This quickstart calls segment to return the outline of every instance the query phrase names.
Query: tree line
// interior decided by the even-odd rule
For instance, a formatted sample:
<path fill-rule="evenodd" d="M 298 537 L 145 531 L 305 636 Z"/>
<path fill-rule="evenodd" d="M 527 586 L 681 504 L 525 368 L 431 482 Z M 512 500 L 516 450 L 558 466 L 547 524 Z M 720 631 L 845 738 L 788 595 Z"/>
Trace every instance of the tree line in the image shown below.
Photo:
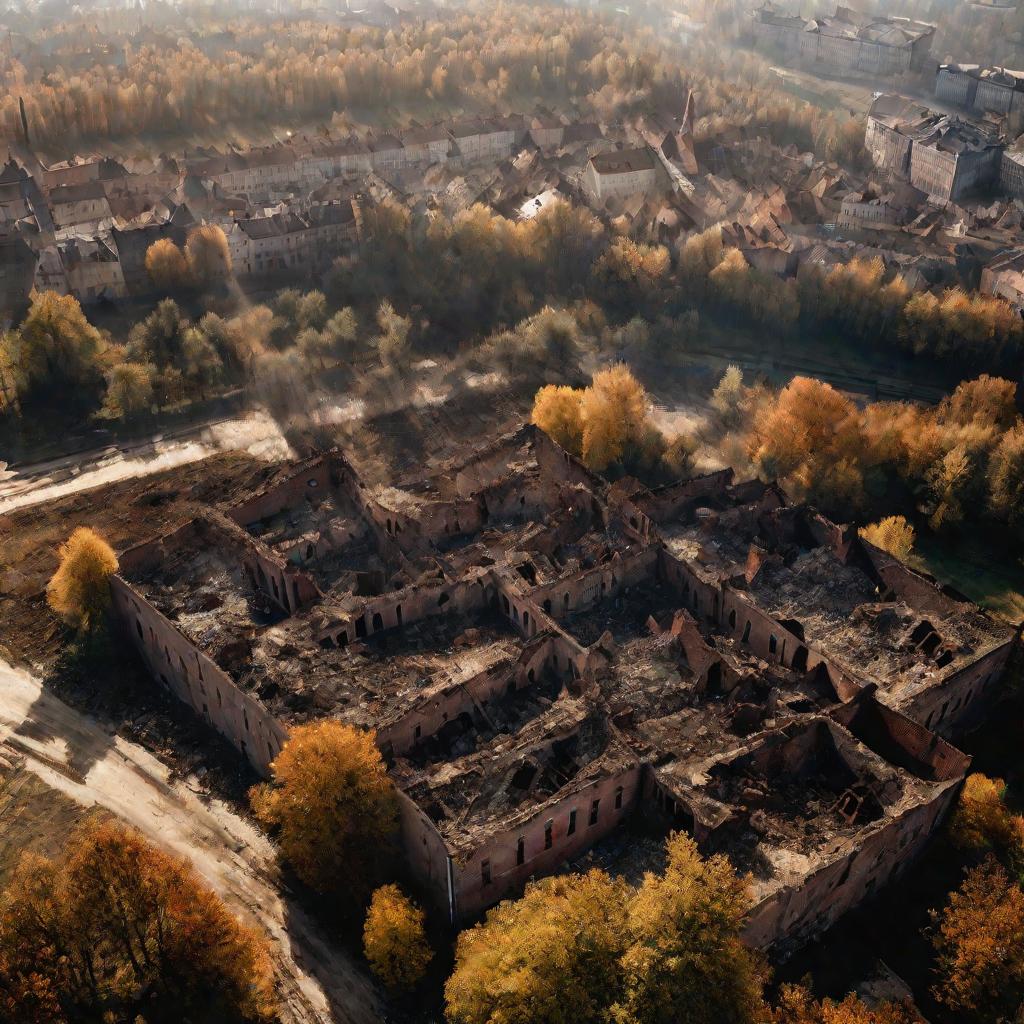
<path fill-rule="evenodd" d="M 9 139 L 22 139 L 20 104 L 23 100 L 32 141 L 62 150 L 71 143 L 155 134 L 205 132 L 211 124 L 265 123 L 268 119 L 330 121 L 333 114 L 353 109 L 422 115 L 423 109 L 492 112 L 496 109 L 530 109 L 536 103 L 553 104 L 575 115 L 613 121 L 645 109 L 681 110 L 687 88 L 699 94 L 705 132 L 738 125 L 768 127 L 781 145 L 792 143 L 828 159 L 853 157 L 861 148 L 856 125 L 783 92 L 766 61 L 719 46 L 716 38 L 691 40 L 685 50 L 680 39 L 634 20 L 554 4 L 514 2 L 499 7 L 476 0 L 433 20 L 410 20 L 388 29 L 241 14 L 208 25 L 206 30 L 233 34 L 237 47 L 205 49 L 186 24 L 175 46 L 134 45 L 113 26 L 100 30 L 91 11 L 46 31 L 48 54 L 43 64 L 10 61 L 0 104 L 0 131 Z M 80 68 L 75 61 L 61 62 L 62 51 L 75 56 L 83 34 L 97 42 L 107 38 L 125 60 Z"/>

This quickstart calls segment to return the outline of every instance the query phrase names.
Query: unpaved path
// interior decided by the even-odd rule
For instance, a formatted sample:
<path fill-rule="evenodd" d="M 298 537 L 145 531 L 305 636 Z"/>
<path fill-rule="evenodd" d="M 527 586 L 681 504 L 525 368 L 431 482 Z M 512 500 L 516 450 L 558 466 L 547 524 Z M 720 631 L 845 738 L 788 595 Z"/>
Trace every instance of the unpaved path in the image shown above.
<path fill-rule="evenodd" d="M 235 418 L 231 418 L 168 435 L 157 435 L 149 439 L 66 456 L 14 469 L 6 469 L 0 463 L 0 514 L 121 480 L 143 476 L 201 460 L 216 452 L 238 450 L 269 460 L 289 458 L 292 452 L 277 423 L 266 413 L 254 412 Z"/>
<path fill-rule="evenodd" d="M 201 798 L 184 782 L 171 782 L 167 768 L 143 748 L 120 739 L 100 723 L 73 709 L 44 688 L 37 678 L 0 660 L 0 751 L 25 755 L 25 766 L 53 787 L 86 807 L 100 805 L 143 832 L 151 840 L 168 851 L 188 858 L 202 877 L 242 918 L 263 928 L 271 940 L 285 1022 L 289 1024 L 379 1024 L 384 1016 L 370 980 L 279 887 L 273 847 L 261 833 L 217 799 Z"/>

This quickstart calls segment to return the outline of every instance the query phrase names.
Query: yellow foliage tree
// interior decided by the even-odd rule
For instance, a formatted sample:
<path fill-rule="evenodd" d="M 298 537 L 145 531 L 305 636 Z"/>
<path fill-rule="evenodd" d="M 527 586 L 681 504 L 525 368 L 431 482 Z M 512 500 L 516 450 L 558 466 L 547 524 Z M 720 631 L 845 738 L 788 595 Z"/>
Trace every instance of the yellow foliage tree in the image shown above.
<path fill-rule="evenodd" d="M 951 895 L 945 908 L 937 917 L 937 929 L 933 939 L 936 950 L 939 981 L 934 990 L 937 999 L 963 1018 L 987 1022 L 1018 1020 L 1024 1001 L 1024 892 L 993 857 L 969 872 L 961 887 Z"/>
<path fill-rule="evenodd" d="M 1002 779 L 988 777 L 980 773 L 972 773 L 966 780 L 953 814 L 949 822 L 950 837 L 959 848 L 974 851 L 992 851 L 1015 870 L 1024 869 L 1024 817 L 1011 814 L 1005 800 L 1006 786 Z"/>
<path fill-rule="evenodd" d="M 551 877 L 528 885 L 521 900 L 506 901 L 489 911 L 484 922 L 459 934 L 455 967 L 445 987 L 447 1018 L 454 1024 L 562 1024 L 567 1021 L 592 1024 L 607 1020 L 606 1012 L 617 996 L 620 972 L 619 959 L 625 947 L 627 886 L 595 869 L 586 874 Z"/>
<path fill-rule="evenodd" d="M 135 1020 L 140 1013 L 184 1019 L 265 1022 L 276 1020 L 272 966 L 265 939 L 236 920 L 214 893 L 201 884 L 190 865 L 151 846 L 140 834 L 110 820 L 84 823 L 68 840 L 62 860 L 55 862 L 29 853 L 23 856 L 0 900 L 0 1020 L 6 999 L 16 1011 L 8 1020 L 41 1022 L 106 1018 L 110 1006 L 118 1006 L 118 1019 Z M 45 1013 L 58 1003 L 64 1012 L 53 1018 Z"/>
<path fill-rule="evenodd" d="M 452 1024 L 679 1024 L 713 1024 L 764 1021 L 767 1011 L 762 999 L 763 973 L 759 959 L 740 941 L 740 929 L 749 904 L 746 881 L 738 878 L 725 857 L 716 856 L 703 861 L 690 837 L 675 834 L 668 841 L 668 866 L 663 876 L 647 875 L 638 889 L 598 871 L 552 878 L 528 885 L 522 900 L 504 902 L 489 912 L 485 921 L 460 935 L 456 950 L 456 964 L 445 990 L 448 1017 Z"/>
<path fill-rule="evenodd" d="M 680 832 L 668 840 L 668 864 L 663 876 L 648 873 L 630 904 L 628 926 L 632 944 L 621 959 L 626 991 L 615 1015 L 616 1024 L 675 1024 L 682 1015 L 689 1024 L 710 1024 L 762 1021 L 764 970 L 756 956 L 740 939 L 742 924 L 750 902 L 747 880 L 737 876 L 726 856 L 701 857 L 692 838 Z"/>
<path fill-rule="evenodd" d="M 110 601 L 109 578 L 118 570 L 118 560 L 110 546 L 91 528 L 79 526 L 59 549 L 59 565 L 47 587 L 47 600 L 51 609 L 67 621 L 86 632 L 94 630 L 100 623 Z"/>
<path fill-rule="evenodd" d="M 584 390 L 581 403 L 583 427 L 582 456 L 588 467 L 599 472 L 607 468 L 610 464 L 621 460 L 628 443 L 640 443 L 644 436 L 648 420 L 649 401 L 644 389 L 625 365 L 619 364 L 594 374 L 591 386 Z"/>
<path fill-rule="evenodd" d="M 535 424 L 566 450 L 579 455 L 582 449 L 583 428 L 581 403 L 582 395 L 581 391 L 567 386 L 547 385 L 539 390 L 535 397 L 531 420 Z"/>
<path fill-rule="evenodd" d="M 184 253 L 171 239 L 161 239 L 148 246 L 145 257 L 146 270 L 155 287 L 161 291 L 172 292 L 188 286 L 191 283 L 189 265 Z"/>
<path fill-rule="evenodd" d="M 343 893 L 354 903 L 361 906 L 369 896 L 397 826 L 397 797 L 375 742 L 375 733 L 362 731 L 331 719 L 295 727 L 271 766 L 272 782 L 254 787 L 249 795 L 255 812 L 262 822 L 277 829 L 283 856 L 304 882 L 320 893 Z"/>
<path fill-rule="evenodd" d="M 223 230 L 217 225 L 202 225 L 189 232 L 185 247 L 185 255 L 192 280 L 198 285 L 209 283 L 221 283 L 231 276 L 232 268 L 230 251 L 226 236 Z"/>
<path fill-rule="evenodd" d="M 906 559 L 911 555 L 915 541 L 915 530 L 901 514 L 884 518 L 878 522 L 866 526 L 860 529 L 860 536 L 873 545 L 900 559 Z"/>
<path fill-rule="evenodd" d="M 363 934 L 364 952 L 373 972 L 388 987 L 399 990 L 412 988 L 421 980 L 433 956 L 424 928 L 425 913 L 409 900 L 397 885 L 389 884 L 377 889 L 373 894 L 365 920 Z"/>
<path fill-rule="evenodd" d="M 807 988 L 796 985 L 785 985 L 781 988 L 778 1005 L 771 1015 L 772 1024 L 919 1024 L 920 1018 L 916 1013 L 898 1003 L 891 1001 L 883 1001 L 869 1007 L 859 997 L 852 993 L 839 1002 L 827 998 L 816 1002 Z"/>

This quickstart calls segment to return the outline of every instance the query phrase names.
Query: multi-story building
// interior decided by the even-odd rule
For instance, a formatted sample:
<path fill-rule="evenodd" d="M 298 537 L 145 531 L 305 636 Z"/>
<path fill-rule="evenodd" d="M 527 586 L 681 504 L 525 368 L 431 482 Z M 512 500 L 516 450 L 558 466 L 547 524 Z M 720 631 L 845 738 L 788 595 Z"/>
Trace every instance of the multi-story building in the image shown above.
<path fill-rule="evenodd" d="M 513 118 L 485 118 L 458 122 L 452 125 L 449 130 L 455 149 L 454 155 L 468 163 L 484 160 L 497 161 L 508 159 L 514 152 L 522 126 Z"/>
<path fill-rule="evenodd" d="M 400 134 L 406 152 L 408 164 L 426 164 L 443 163 L 448 160 L 452 146 L 452 141 L 446 129 L 440 125 L 430 127 L 420 127 L 407 129 Z"/>
<path fill-rule="evenodd" d="M 868 115 L 865 133 L 865 146 L 873 163 L 879 170 L 905 178 L 909 177 L 912 139 L 901 130 L 903 125 L 926 117 L 929 113 L 927 108 L 903 97 L 890 94 L 883 94 L 874 100 Z"/>
<path fill-rule="evenodd" d="M 942 116 L 928 118 L 904 128 L 912 140 L 909 181 L 914 187 L 941 201 L 955 200 L 974 190 L 995 184 L 999 176 L 1003 142 L 993 130 L 954 117 Z"/>
<path fill-rule="evenodd" d="M 123 272 L 117 252 L 102 239 L 76 237 L 60 244 L 59 249 L 70 293 L 84 303 L 90 303 L 105 299 L 123 298 L 127 293 Z"/>
<path fill-rule="evenodd" d="M 999 187 L 1003 191 L 1017 199 L 1024 199 L 1024 150 L 1015 148 L 1004 150 L 1001 157 L 999 172 Z"/>
<path fill-rule="evenodd" d="M 908 180 L 914 187 L 943 202 L 958 199 L 970 191 L 996 183 L 1000 177 L 1004 143 L 995 130 L 986 125 L 972 123 L 955 116 L 934 113 L 903 97 L 884 95 L 875 100 L 869 113 L 865 134 L 865 145 L 875 166 L 880 170 Z"/>
<path fill-rule="evenodd" d="M 837 223 L 841 227 L 868 229 L 890 229 L 906 222 L 909 212 L 906 206 L 896 201 L 894 193 L 877 194 L 870 191 L 856 191 L 843 197 Z"/>
<path fill-rule="evenodd" d="M 302 213 L 291 211 L 267 216 L 236 220 L 225 230 L 234 270 L 239 277 L 267 277 L 290 272 L 311 272 L 329 265 L 337 257 L 351 248 L 356 236 L 356 223 L 351 201 L 343 201 L 312 204 Z"/>
<path fill-rule="evenodd" d="M 48 199 L 54 223 L 57 230 L 70 228 L 88 224 L 96 224 L 112 216 L 111 210 L 103 184 L 96 179 L 83 184 L 58 186 L 49 192 Z"/>
<path fill-rule="evenodd" d="M 1016 113 L 1024 109 L 1024 72 L 1014 71 L 1000 67 L 983 67 L 978 65 L 946 63 L 939 66 L 936 76 L 935 87 L 935 97 L 949 104 L 984 113 L 992 112 L 1001 115 Z"/>
<path fill-rule="evenodd" d="M 1019 311 L 1024 310 L 1024 249 L 1015 249 L 1000 255 L 981 270 L 980 291 L 1004 299 Z"/>
<path fill-rule="evenodd" d="M 853 71 L 879 75 L 891 75 L 924 70 L 928 66 L 935 29 L 934 25 L 904 18 L 867 15 L 839 5 L 833 16 L 809 19 L 784 13 L 769 1 L 753 12 L 752 22 L 755 45 L 779 52 L 784 56 L 802 63 L 821 65 L 839 71 Z"/>
<path fill-rule="evenodd" d="M 590 159 L 584 173 L 584 187 L 597 201 L 602 202 L 612 197 L 623 197 L 653 190 L 657 181 L 657 163 L 649 147 L 642 147 L 610 151 L 598 154 Z"/>

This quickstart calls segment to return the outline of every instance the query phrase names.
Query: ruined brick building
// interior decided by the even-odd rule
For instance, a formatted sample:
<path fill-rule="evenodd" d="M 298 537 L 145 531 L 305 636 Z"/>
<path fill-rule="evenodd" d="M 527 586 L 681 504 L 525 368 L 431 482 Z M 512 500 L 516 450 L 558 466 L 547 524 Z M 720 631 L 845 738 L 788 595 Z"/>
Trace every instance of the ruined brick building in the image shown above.
<path fill-rule="evenodd" d="M 969 761 L 943 738 L 979 719 L 995 693 L 1015 636 L 964 600 L 807 508 L 790 505 L 774 485 L 735 482 L 729 470 L 651 491 L 629 479 L 610 485 L 529 425 L 398 486 L 368 488 L 343 454 L 334 452 L 281 468 L 261 492 L 235 507 L 212 508 L 182 529 L 124 552 L 113 589 L 116 608 L 155 676 L 265 773 L 292 724 L 328 716 L 373 730 L 399 791 L 404 855 L 429 900 L 454 923 L 465 922 L 526 883 L 618 838 L 625 822 L 659 833 L 686 828 L 706 851 L 723 850 L 752 875 L 756 901 L 746 929 L 751 943 L 786 949 L 806 940 L 905 868 L 926 842 L 958 791 Z"/>

